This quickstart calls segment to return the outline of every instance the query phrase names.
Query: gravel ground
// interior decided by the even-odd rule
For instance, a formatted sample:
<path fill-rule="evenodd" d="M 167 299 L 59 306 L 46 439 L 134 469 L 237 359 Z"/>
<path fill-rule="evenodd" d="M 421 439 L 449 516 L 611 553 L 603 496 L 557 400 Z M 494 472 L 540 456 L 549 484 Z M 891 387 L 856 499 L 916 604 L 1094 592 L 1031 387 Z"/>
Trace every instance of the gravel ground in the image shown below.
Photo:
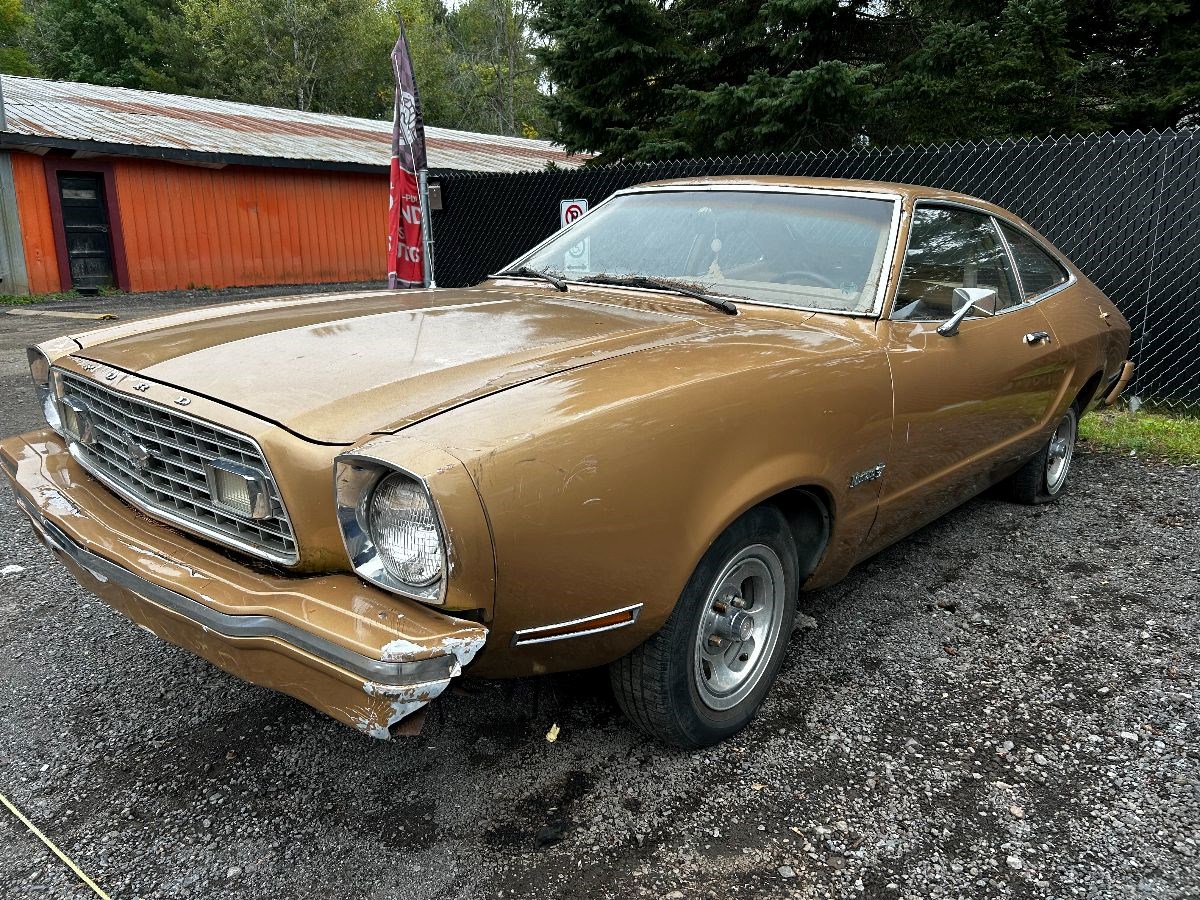
<path fill-rule="evenodd" d="M 139 630 L 79 589 L 35 539 L 0 489 L 0 567 L 21 566 L 0 582 L 0 788 L 114 897 L 284 898 L 655 897 L 1200 897 L 1200 615 L 1197 540 L 1198 468 L 1084 451 L 1077 455 L 1071 492 L 1056 505 L 1031 510 L 983 497 L 876 557 L 835 587 L 809 596 L 780 681 L 753 726 L 728 744 L 690 755 L 665 750 L 634 733 L 615 711 L 602 672 L 502 683 L 466 681 L 432 710 L 422 737 L 386 744 L 372 741 L 280 695 L 245 684 Z M 91 896 L 14 818 L 0 808 L 0 896 L 12 899 Z M 0 315 L 0 421 L 6 434 L 38 424 L 21 348 L 78 323 Z M 197 295 L 89 301 L 131 315 L 197 303 Z M 562 729 L 554 744 L 544 738 L 554 722 Z"/>

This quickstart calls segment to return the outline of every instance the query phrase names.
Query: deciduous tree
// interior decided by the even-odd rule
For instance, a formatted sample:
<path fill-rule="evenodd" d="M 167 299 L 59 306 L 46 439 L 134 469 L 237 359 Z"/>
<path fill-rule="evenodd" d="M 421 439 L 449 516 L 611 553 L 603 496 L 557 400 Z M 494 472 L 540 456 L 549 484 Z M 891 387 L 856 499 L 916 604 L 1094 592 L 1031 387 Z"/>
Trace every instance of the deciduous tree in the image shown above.
<path fill-rule="evenodd" d="M 21 42 L 32 23 L 32 19 L 25 11 L 20 0 L 0 0 L 0 72 L 18 75 L 36 75 L 36 70 Z"/>
<path fill-rule="evenodd" d="M 535 136 L 545 128 L 545 114 L 541 89 L 542 67 L 534 52 L 537 36 L 531 26 L 532 4 L 523 0 L 467 0 L 448 13 L 445 30 L 450 44 L 449 75 L 452 90 L 460 102 L 456 127 L 479 129 L 478 122 L 487 122 L 486 130 L 504 134 Z"/>
<path fill-rule="evenodd" d="M 299 109 L 373 116 L 389 109 L 391 78 L 389 54 L 397 32 L 394 9 L 366 0 L 180 0 L 180 14 L 171 22 L 169 42 L 186 63 L 173 68 L 174 88 L 216 97 Z M 425 11 L 421 2 L 402 3 L 415 23 L 413 46 L 422 50 L 420 35 L 427 33 L 419 14 Z"/>

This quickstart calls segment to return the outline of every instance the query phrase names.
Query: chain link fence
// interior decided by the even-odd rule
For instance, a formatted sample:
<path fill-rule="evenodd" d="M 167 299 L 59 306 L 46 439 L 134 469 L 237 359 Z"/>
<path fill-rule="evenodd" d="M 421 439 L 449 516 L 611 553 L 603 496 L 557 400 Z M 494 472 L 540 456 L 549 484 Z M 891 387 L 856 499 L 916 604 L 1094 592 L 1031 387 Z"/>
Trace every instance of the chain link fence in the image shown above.
<path fill-rule="evenodd" d="M 1131 323 L 1134 337 L 1131 354 L 1138 364 L 1134 393 L 1158 404 L 1182 409 L 1200 406 L 1200 320 L 1193 308 L 1200 299 L 1200 130 L 964 143 L 898 148 L 754 156 L 506 174 L 460 173 L 440 175 L 443 208 L 432 213 L 437 282 L 444 287 L 475 285 L 559 228 L 559 200 L 585 198 L 593 206 L 617 190 L 651 180 L 694 176 L 752 174 L 867 179 L 902 182 L 962 192 L 994 202 L 1028 221 L 1071 259 L 1114 301 Z"/>

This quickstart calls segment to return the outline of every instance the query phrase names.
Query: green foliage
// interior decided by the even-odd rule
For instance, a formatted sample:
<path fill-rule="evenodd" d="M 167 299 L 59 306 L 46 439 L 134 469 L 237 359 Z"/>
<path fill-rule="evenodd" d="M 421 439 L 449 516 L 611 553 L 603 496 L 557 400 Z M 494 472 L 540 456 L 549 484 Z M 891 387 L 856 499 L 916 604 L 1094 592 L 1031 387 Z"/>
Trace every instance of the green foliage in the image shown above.
<path fill-rule="evenodd" d="M 916 28 L 908 46 L 900 36 L 895 44 L 900 48 L 876 94 L 876 113 L 866 126 L 873 139 L 888 143 L 1161 128 L 1187 124 L 1200 114 L 1200 14 L 1179 0 L 1111 0 L 1099 3 L 1068 0 L 1011 0 L 984 4 L 914 4 L 907 9 Z"/>
<path fill-rule="evenodd" d="M 1089 443 L 1106 449 L 1159 456 L 1181 462 L 1200 462 L 1200 418 L 1193 416 L 1141 411 L 1132 414 L 1126 410 L 1114 409 L 1085 415 L 1080 423 L 1080 436 Z"/>
<path fill-rule="evenodd" d="M 404 16 L 428 124 L 559 139 L 571 149 L 601 151 L 604 158 L 637 160 L 1178 126 L 1200 124 L 1200 4 L 1177 0 L 548 0 L 129 0 L 25 0 L 0 0 L 0 71 L 161 90 L 384 119 L 390 115 L 392 86 L 389 52 Z"/>
<path fill-rule="evenodd" d="M 547 127 L 539 88 L 543 71 L 531 51 L 528 4 L 520 0 L 468 0 L 449 10 L 442 0 L 28 0 L 34 23 L 23 42 L 47 77 L 181 93 L 298 109 L 377 118 L 391 117 L 393 84 L 390 56 L 403 16 L 428 124 L 533 136 Z M 19 0 L 0 0 L 0 68 L 5 67 L 6 10 L 11 3 L 15 17 L 11 32 L 18 37 L 26 24 Z"/>
<path fill-rule="evenodd" d="M 26 13 L 20 0 L 0 0 L 0 72 L 18 75 L 35 75 L 36 69 L 21 42 L 32 23 L 32 18 Z"/>
<path fill-rule="evenodd" d="M 540 85 L 543 69 L 534 54 L 530 4 L 519 0 L 466 0 L 447 14 L 443 33 L 447 44 L 445 85 L 458 102 L 451 127 L 491 131 L 534 138 L 547 128 Z"/>
<path fill-rule="evenodd" d="M 56 292 L 33 295 L 0 294 L 0 306 L 21 306 L 34 305 L 42 303 L 51 303 L 69 300 L 78 300 L 82 297 L 75 290 L 63 292 Z"/>
<path fill-rule="evenodd" d="M 1104 118 L 1108 127 L 1127 129 L 1172 127 L 1183 120 L 1194 126 L 1200 123 L 1200 6 L 1183 0 L 1114 0 L 1103 4 L 1073 4 L 1069 27 L 1088 49 L 1085 74 L 1095 102 L 1106 100 L 1112 105 Z"/>
<path fill-rule="evenodd" d="M 34 21 L 24 44 L 41 74 L 51 78 L 129 87 L 144 87 L 163 65 L 171 51 L 155 41 L 157 22 L 174 14 L 174 0 L 33 0 L 28 6 Z"/>
<path fill-rule="evenodd" d="M 557 135 L 570 149 L 597 149 L 610 158 L 643 159 L 718 155 L 756 150 L 798 150 L 849 145 L 859 137 L 859 124 L 866 115 L 876 65 L 868 53 L 875 35 L 863 12 L 871 5 L 863 0 L 768 0 L 764 2 L 697 0 L 668 4 L 642 0 L 614 0 L 594 5 L 588 0 L 543 0 L 536 23 L 549 39 L 541 54 L 554 85 L 547 107 L 558 124 Z"/>
<path fill-rule="evenodd" d="M 604 158 L 652 159 L 1124 129 L 1173 127 L 1200 121 L 1200 12 L 1184 0 L 967 0 L 675 0 L 542 0 L 535 23 L 547 39 L 540 52 L 552 86 L 547 108 L 557 124 L 555 135 L 570 148 L 602 151 Z"/>
<path fill-rule="evenodd" d="M 179 0 L 178 14 L 161 26 L 163 44 L 175 48 L 172 64 L 164 73 L 160 88 L 266 105 L 373 116 L 388 111 L 391 83 L 389 52 L 398 31 L 390 9 L 367 0 Z M 406 3 L 407 7 L 421 8 L 419 3 Z"/>
<path fill-rule="evenodd" d="M 534 24 L 551 39 L 539 52 L 555 87 L 547 99 L 547 111 L 556 124 L 555 131 L 570 149 L 603 149 L 609 157 L 632 157 L 645 146 L 661 156 L 684 155 L 690 148 L 677 141 L 662 145 L 667 136 L 658 124 L 672 106 L 665 92 L 673 82 L 665 82 L 663 76 L 677 55 L 666 12 L 647 0 L 543 0 Z"/>

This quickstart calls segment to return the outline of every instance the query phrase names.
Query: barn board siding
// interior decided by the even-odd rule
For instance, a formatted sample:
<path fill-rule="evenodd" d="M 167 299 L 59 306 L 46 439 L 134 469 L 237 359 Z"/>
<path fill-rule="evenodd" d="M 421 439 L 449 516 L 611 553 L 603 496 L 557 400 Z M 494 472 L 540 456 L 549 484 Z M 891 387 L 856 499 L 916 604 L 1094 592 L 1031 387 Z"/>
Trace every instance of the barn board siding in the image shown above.
<path fill-rule="evenodd" d="M 381 280 L 387 271 L 385 241 L 388 186 L 386 178 L 360 173 L 299 171 L 261 167 L 231 166 L 213 170 L 155 161 L 113 159 L 131 290 L 142 291 L 291 283 Z"/>
<path fill-rule="evenodd" d="M 60 277 L 44 164 L 41 156 L 15 151 L 11 156 L 30 293 L 36 294 L 63 290 Z"/>

